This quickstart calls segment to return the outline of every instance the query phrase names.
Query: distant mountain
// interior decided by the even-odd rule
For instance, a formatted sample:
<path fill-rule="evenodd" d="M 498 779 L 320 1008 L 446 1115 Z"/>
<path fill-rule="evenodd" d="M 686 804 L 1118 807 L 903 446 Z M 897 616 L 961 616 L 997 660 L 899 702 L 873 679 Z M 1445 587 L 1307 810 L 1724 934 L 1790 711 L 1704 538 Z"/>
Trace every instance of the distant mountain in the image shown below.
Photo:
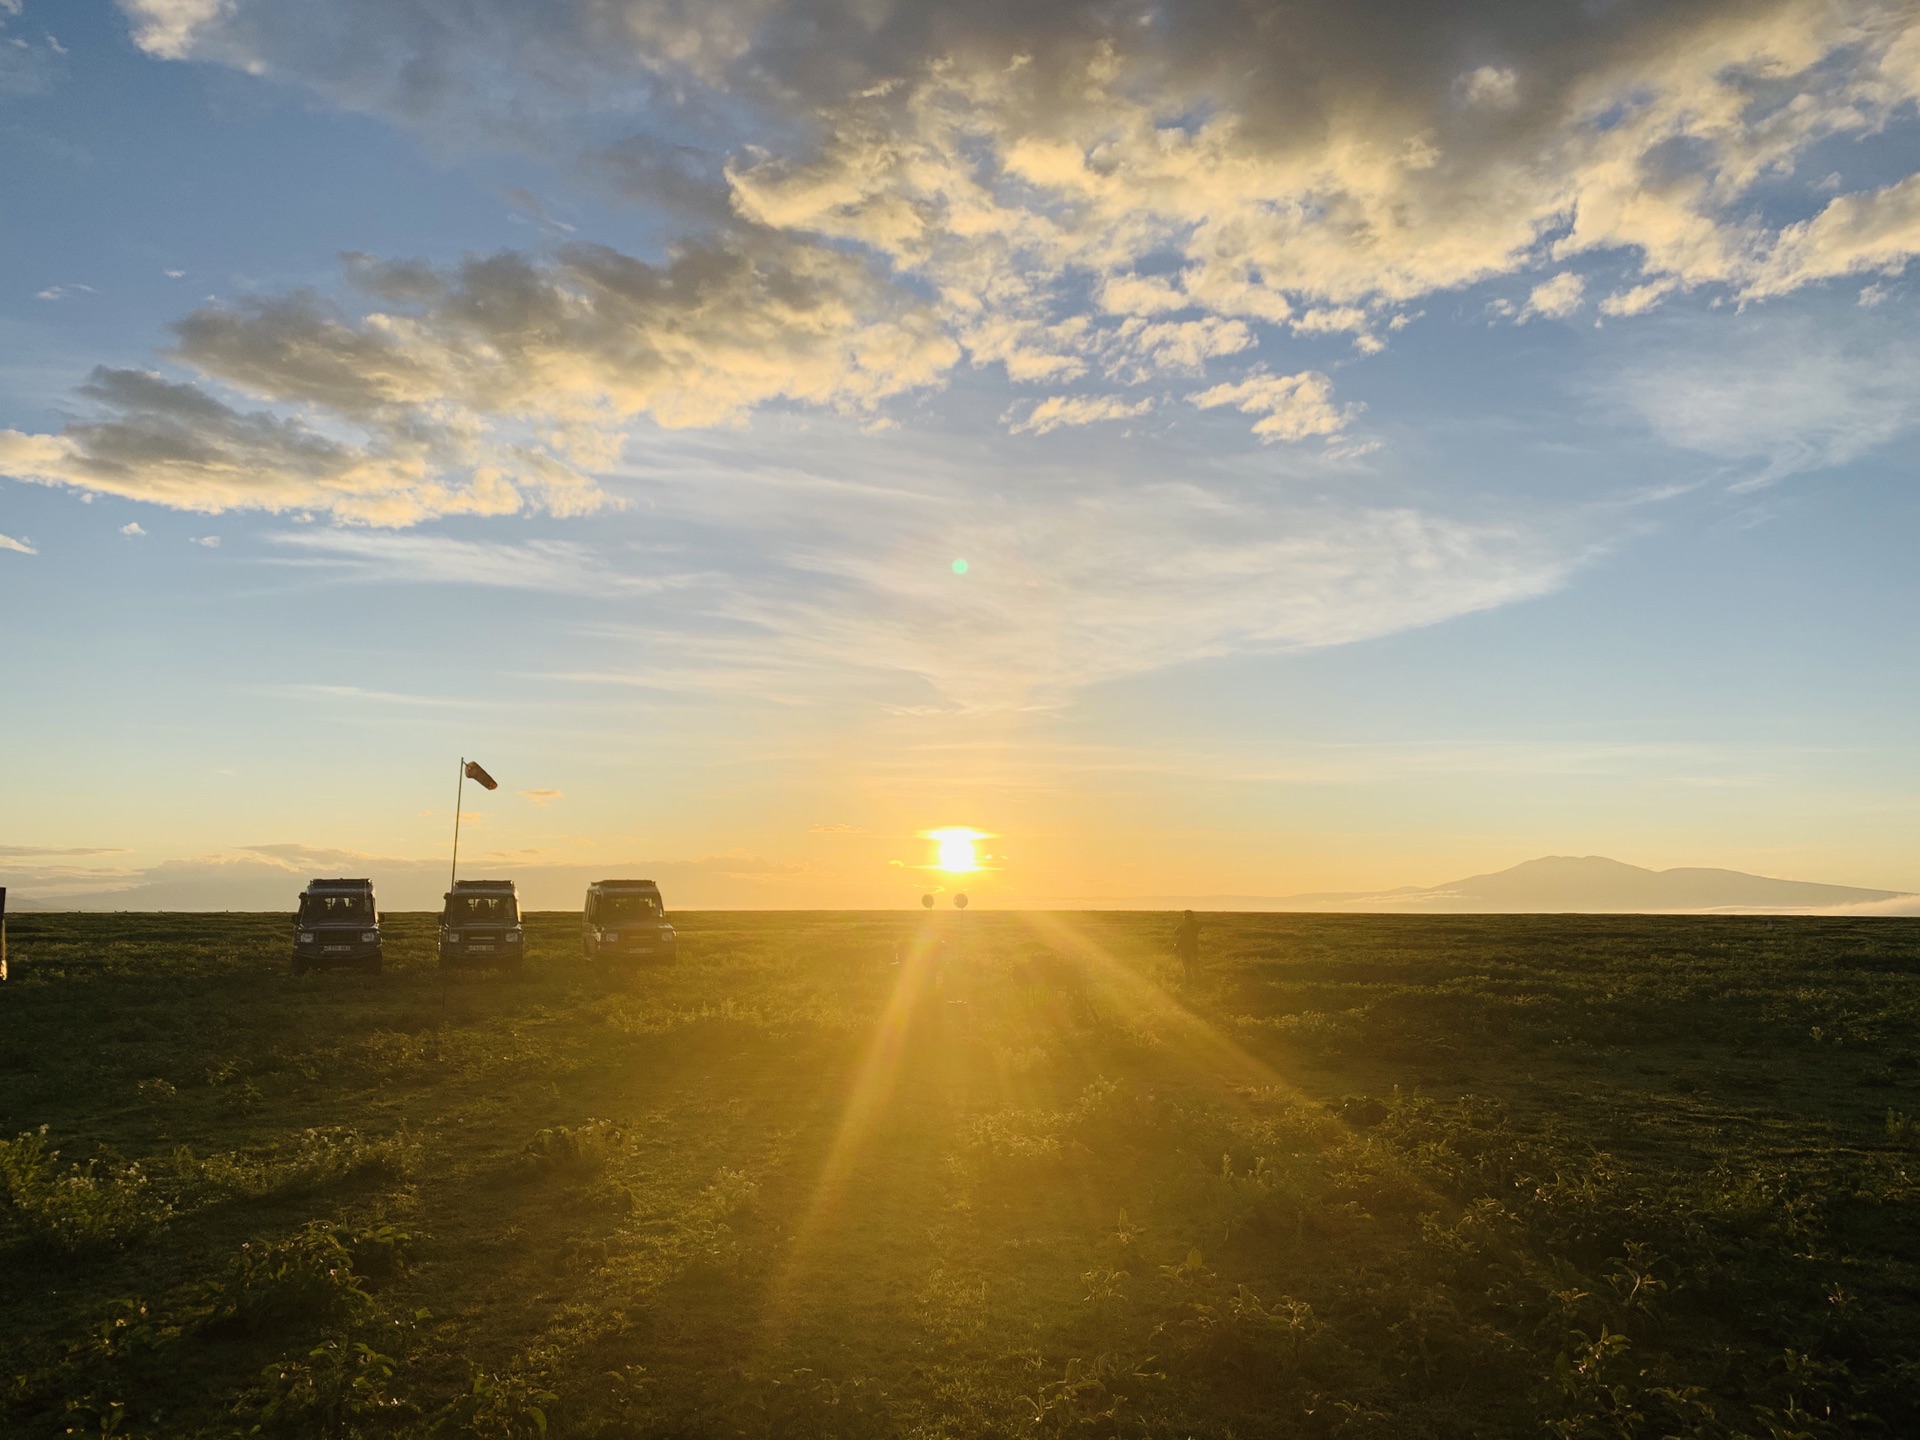
<path fill-rule="evenodd" d="M 1355 911 L 1375 913 L 1510 913 L 1855 912 L 1912 913 L 1920 909 L 1920 897 L 1910 893 L 1771 878 L 1718 868 L 1686 867 L 1656 871 L 1597 856 L 1549 856 L 1490 873 L 1431 887 L 1404 887 L 1378 892 L 1332 892 L 1283 896 L 1170 896 L 1123 902 L 1157 908 L 1294 911 Z"/>

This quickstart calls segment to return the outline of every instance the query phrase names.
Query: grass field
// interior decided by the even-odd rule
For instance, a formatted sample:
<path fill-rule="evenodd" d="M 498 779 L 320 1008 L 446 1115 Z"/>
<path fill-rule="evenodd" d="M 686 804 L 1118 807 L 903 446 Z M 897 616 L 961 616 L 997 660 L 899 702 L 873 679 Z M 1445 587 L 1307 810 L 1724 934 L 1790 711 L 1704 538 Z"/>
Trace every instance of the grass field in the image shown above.
<path fill-rule="evenodd" d="M 679 965 L 621 973 L 579 959 L 576 916 L 533 916 L 523 979 L 438 971 L 429 916 L 390 916 L 387 974 L 289 976 L 284 916 L 40 916 L 11 922 L 14 979 L 0 991 L 0 1222 L 0 1433 L 11 1435 L 566 1436 L 1905 1436 L 1920 1422 L 1920 922 L 1713 918 L 1235 916 L 1209 921 L 1203 975 L 1178 984 L 1162 915 L 685 914 Z"/>

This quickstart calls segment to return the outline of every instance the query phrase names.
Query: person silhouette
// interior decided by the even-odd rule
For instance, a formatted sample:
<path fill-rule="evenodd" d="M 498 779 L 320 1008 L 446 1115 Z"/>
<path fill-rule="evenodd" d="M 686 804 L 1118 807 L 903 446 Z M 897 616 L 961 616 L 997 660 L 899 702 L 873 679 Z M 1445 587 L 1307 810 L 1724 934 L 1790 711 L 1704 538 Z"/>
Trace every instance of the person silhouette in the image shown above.
<path fill-rule="evenodd" d="M 1185 911 L 1174 932 L 1173 945 L 1182 966 L 1185 979 L 1191 981 L 1197 978 L 1199 966 L 1199 948 L 1201 925 L 1191 909 Z"/>

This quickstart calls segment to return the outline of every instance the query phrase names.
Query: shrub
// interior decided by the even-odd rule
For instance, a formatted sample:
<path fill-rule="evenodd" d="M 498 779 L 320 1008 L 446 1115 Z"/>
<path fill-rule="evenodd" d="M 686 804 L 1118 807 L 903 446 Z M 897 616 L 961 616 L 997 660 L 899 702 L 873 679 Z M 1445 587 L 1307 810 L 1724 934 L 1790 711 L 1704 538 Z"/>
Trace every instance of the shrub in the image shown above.
<path fill-rule="evenodd" d="M 628 1138 L 623 1128 L 608 1120 L 590 1119 L 577 1126 L 557 1126 L 539 1130 L 522 1150 L 522 1166 L 534 1176 L 586 1176 L 600 1173 L 614 1157 L 627 1149 Z"/>
<path fill-rule="evenodd" d="M 415 1406 L 392 1392 L 398 1362 L 364 1343 L 334 1339 L 314 1347 L 303 1360 L 284 1360 L 268 1366 L 261 1374 L 267 1391 L 258 1429 L 268 1434 L 346 1436 L 361 1434 L 366 1424 L 387 1425 L 418 1413 Z"/>
<path fill-rule="evenodd" d="M 251 1200 L 299 1197 L 354 1179 L 400 1182 L 408 1178 L 417 1167 L 420 1145 L 404 1132 L 372 1140 L 347 1127 L 308 1128 L 293 1143 L 265 1156 L 253 1157 L 232 1153 L 194 1162 L 189 1154 L 181 1158 L 182 1170 L 195 1169 L 207 1182 L 235 1196 Z"/>
<path fill-rule="evenodd" d="M 153 1193 L 148 1175 L 138 1163 L 112 1166 L 95 1161 L 59 1167 L 59 1152 L 47 1146 L 47 1126 L 36 1132 L 24 1132 L 11 1141 L 0 1141 L 0 1178 L 9 1210 L 26 1231 L 42 1243 L 72 1252 L 100 1246 L 122 1244 L 160 1228 L 172 1218 L 172 1203 Z"/>
<path fill-rule="evenodd" d="M 317 1220 L 283 1241 L 248 1241 L 234 1259 L 226 1277 L 214 1285 L 208 1327 L 217 1330 L 280 1324 L 295 1320 L 345 1323 L 364 1317 L 373 1300 L 365 1285 L 373 1274 L 390 1272 L 401 1264 L 412 1237 L 388 1226 L 356 1231 Z"/>
<path fill-rule="evenodd" d="M 499 1374 L 475 1370 L 470 1375 L 468 1392 L 454 1401 L 437 1416 L 428 1433 L 437 1440 L 538 1440 L 548 1434 L 547 1410 L 559 1397 L 528 1376 L 510 1373 Z"/>

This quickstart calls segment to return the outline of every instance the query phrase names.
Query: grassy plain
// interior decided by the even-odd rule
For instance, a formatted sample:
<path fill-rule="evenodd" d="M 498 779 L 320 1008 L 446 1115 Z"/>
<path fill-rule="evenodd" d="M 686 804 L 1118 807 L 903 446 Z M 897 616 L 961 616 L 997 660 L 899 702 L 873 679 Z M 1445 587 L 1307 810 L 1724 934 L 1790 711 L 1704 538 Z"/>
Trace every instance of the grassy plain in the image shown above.
<path fill-rule="evenodd" d="M 1920 924 L 1894 920 L 1241 916 L 1210 919 L 1202 976 L 1180 983 L 1160 915 L 682 915 L 680 965 L 622 972 L 580 960 L 575 916 L 533 916 L 524 978 L 438 971 L 429 916 L 390 916 L 386 975 L 288 974 L 282 916 L 27 916 L 11 922 L 14 978 L 0 994 L 0 1254 L 0 1431 L 8 1435 L 569 1436 L 1825 1436 L 1920 1433 L 1920 1053 Z"/>

